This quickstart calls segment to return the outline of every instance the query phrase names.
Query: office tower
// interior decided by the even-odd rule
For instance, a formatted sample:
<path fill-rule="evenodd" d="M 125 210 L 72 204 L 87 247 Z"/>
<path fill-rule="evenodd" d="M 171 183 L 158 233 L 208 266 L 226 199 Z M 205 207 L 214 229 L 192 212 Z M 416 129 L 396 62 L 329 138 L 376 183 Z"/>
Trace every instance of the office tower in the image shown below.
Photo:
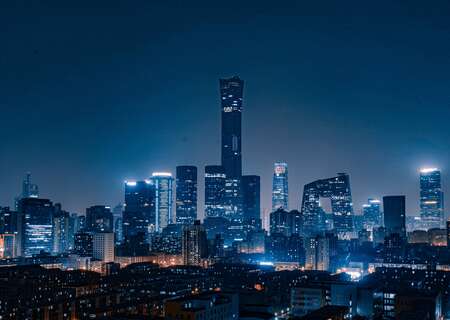
<path fill-rule="evenodd" d="M 243 99 L 243 92 L 244 82 L 238 77 L 236 76 L 228 79 L 220 79 L 221 109 L 222 107 L 222 152 L 221 154 L 222 162 L 227 178 L 231 178 L 240 179 L 242 175 L 241 144 L 241 122 Z"/>
<path fill-rule="evenodd" d="M 295 210 L 289 211 L 289 212 L 281 208 L 280 208 L 270 214 L 270 233 L 280 233 L 286 236 L 291 236 L 292 234 L 301 235 L 303 232 L 303 219 L 302 215 L 299 211 Z"/>
<path fill-rule="evenodd" d="M 98 232 L 93 234 L 93 241 L 92 239 L 93 247 L 93 258 L 100 260 L 106 263 L 114 261 L 114 232 Z"/>
<path fill-rule="evenodd" d="M 305 251 L 306 257 L 305 268 L 308 269 L 315 270 L 328 271 L 330 266 L 330 242 L 329 238 L 322 236 L 318 235 L 307 239 L 305 243 Z"/>
<path fill-rule="evenodd" d="M 363 204 L 363 219 L 364 217 L 363 227 L 368 230 L 372 231 L 374 228 L 382 225 L 382 216 L 380 208 L 380 200 L 376 199 L 368 199 L 368 203 L 367 204 Z"/>
<path fill-rule="evenodd" d="M 15 249 L 16 243 L 16 235 L 12 233 L 0 233 L 0 259 L 15 258 L 16 256 L 16 247 Z"/>
<path fill-rule="evenodd" d="M 304 220 L 304 230 L 306 234 L 313 235 L 322 232 L 325 228 L 323 221 L 321 206 L 320 202 L 321 198 L 329 198 L 331 201 L 331 208 L 333 217 L 332 221 L 334 230 L 338 233 L 340 238 L 349 238 L 353 230 L 353 208 L 349 177 L 348 174 L 340 173 L 335 177 L 315 181 L 304 186 L 302 205 L 302 212 Z"/>
<path fill-rule="evenodd" d="M 111 210 L 109 206 L 99 205 L 95 205 L 97 206 L 92 206 L 86 209 L 86 230 L 92 232 L 113 232 L 113 216 Z"/>
<path fill-rule="evenodd" d="M 76 214 L 76 232 L 80 231 L 85 230 L 86 226 L 86 216 L 84 215 L 80 215 Z"/>
<path fill-rule="evenodd" d="M 27 173 L 25 179 L 23 180 L 22 187 L 22 193 L 21 198 L 38 198 L 39 196 L 39 190 L 37 185 L 32 183 L 31 180 L 31 173 Z"/>
<path fill-rule="evenodd" d="M 115 240 L 117 244 L 122 242 L 123 240 L 123 216 L 124 204 L 120 203 L 114 207 L 113 210 L 113 229 L 115 236 Z"/>
<path fill-rule="evenodd" d="M 201 224 L 199 220 L 196 220 L 193 225 L 184 226 L 182 240 L 182 248 L 183 260 L 185 265 L 202 265 L 202 258 L 205 258 L 207 255 L 207 240 L 205 228 Z"/>
<path fill-rule="evenodd" d="M 203 225 L 206 230 L 208 239 L 214 239 L 214 237 L 218 234 L 222 235 L 222 239 L 227 232 L 230 225 L 230 221 L 223 217 L 205 217 Z"/>
<path fill-rule="evenodd" d="M 156 223 L 155 228 L 156 232 L 160 232 L 169 224 L 173 223 L 172 211 L 173 201 L 173 178 L 171 173 L 161 172 L 156 172 L 152 174 L 152 180 L 155 187 L 155 201 Z"/>
<path fill-rule="evenodd" d="M 225 189 L 225 184 L 226 178 L 224 169 L 222 166 L 214 165 L 205 166 L 205 217 L 224 217 L 225 213 L 224 209 Z"/>
<path fill-rule="evenodd" d="M 238 223 L 242 223 L 242 194 L 241 185 L 242 169 L 241 146 L 241 124 L 243 97 L 243 89 L 244 83 L 238 76 L 227 79 L 220 79 L 221 109 L 222 107 L 222 147 L 221 158 L 226 177 L 224 204 L 224 214 L 229 220 Z"/>
<path fill-rule="evenodd" d="M 93 234 L 88 232 L 80 231 L 75 234 L 74 239 L 74 248 L 73 252 L 78 255 L 83 256 L 92 257 L 93 255 Z"/>
<path fill-rule="evenodd" d="M 261 219 L 260 214 L 260 176 L 254 175 L 243 175 L 242 178 L 242 189 L 243 209 L 243 213 L 244 221 L 255 221 Z"/>
<path fill-rule="evenodd" d="M 156 188 L 154 182 L 150 180 L 143 181 L 125 181 L 125 205 L 123 215 L 123 238 L 134 236 L 140 233 L 144 234 L 146 239 L 149 233 L 156 231 L 156 217 L 155 208 Z"/>
<path fill-rule="evenodd" d="M 404 239 L 406 239 L 405 214 L 405 196 L 384 196 L 383 199 L 384 221 L 384 225 L 386 230 L 386 236 L 389 236 L 394 233 L 399 235 Z"/>
<path fill-rule="evenodd" d="M 441 184 L 441 173 L 439 169 L 435 168 L 424 168 L 420 170 L 420 212 L 423 225 L 426 229 L 436 228 L 440 228 L 444 227 L 443 195 Z"/>
<path fill-rule="evenodd" d="M 53 219 L 53 253 L 58 254 L 63 253 L 69 250 L 71 246 L 71 243 L 73 234 L 71 234 L 71 218 L 68 212 L 62 210 L 60 204 L 55 204 L 55 211 Z"/>
<path fill-rule="evenodd" d="M 28 257 L 43 252 L 52 253 L 53 243 L 52 226 L 54 211 L 54 207 L 51 201 L 47 199 L 31 198 L 22 198 L 18 204 L 18 209 L 21 214 L 23 214 L 24 223 L 21 230 L 19 232 L 23 231 L 23 235 L 22 239 L 23 245 L 24 255 Z"/>
<path fill-rule="evenodd" d="M 276 162 L 274 165 L 273 183 L 272 194 L 272 210 L 276 210 L 280 208 L 288 209 L 288 171 L 287 164 L 282 162 Z"/>
<path fill-rule="evenodd" d="M 176 224 L 187 225 L 193 224 L 197 217 L 197 167 L 193 166 L 177 166 L 176 171 Z"/>

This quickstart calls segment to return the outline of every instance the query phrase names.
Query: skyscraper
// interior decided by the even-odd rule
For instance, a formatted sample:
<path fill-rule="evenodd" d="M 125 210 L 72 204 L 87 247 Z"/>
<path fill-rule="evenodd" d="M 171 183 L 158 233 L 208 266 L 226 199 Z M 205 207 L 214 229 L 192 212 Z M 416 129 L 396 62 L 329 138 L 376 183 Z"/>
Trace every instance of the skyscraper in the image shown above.
<path fill-rule="evenodd" d="M 154 172 L 151 179 L 155 187 L 155 201 L 156 223 L 155 228 L 156 232 L 160 232 L 169 224 L 173 222 L 172 212 L 173 208 L 173 178 L 171 173 L 165 172 Z"/>
<path fill-rule="evenodd" d="M 98 259 L 104 262 L 113 262 L 115 257 L 114 252 L 114 232 L 99 232 L 93 234 L 92 242 L 92 246 L 93 258 Z"/>
<path fill-rule="evenodd" d="M 288 171 L 287 164 L 282 162 L 276 162 L 274 165 L 273 183 L 272 194 L 272 210 L 276 210 L 280 208 L 288 209 Z"/>
<path fill-rule="evenodd" d="M 99 205 L 95 205 L 97 206 L 92 206 L 86 209 L 86 230 L 92 232 L 113 232 L 113 216 L 111 210 L 109 206 Z"/>
<path fill-rule="evenodd" d="M 333 216 L 333 227 L 340 237 L 349 237 L 349 233 L 353 232 L 353 208 L 349 177 L 346 173 L 339 173 L 338 176 L 330 178 L 315 181 L 304 186 L 302 205 L 302 212 L 304 220 L 304 230 L 306 234 L 313 235 L 324 231 L 324 226 L 323 211 L 320 202 L 321 198 L 329 198 L 331 201 L 331 208 Z"/>
<path fill-rule="evenodd" d="M 72 219 L 69 213 L 61 209 L 61 204 L 55 204 L 55 211 L 53 219 L 53 253 L 57 254 L 67 252 L 71 247 L 73 234 L 71 231 L 72 225 Z"/>
<path fill-rule="evenodd" d="M 222 107 L 222 152 L 221 156 L 222 162 L 227 178 L 240 179 L 242 174 L 241 145 L 241 122 L 243 99 L 243 91 L 244 83 L 239 77 L 235 76 L 228 79 L 220 79 L 221 109 Z"/>
<path fill-rule="evenodd" d="M 182 248 L 183 260 L 185 265 L 201 265 L 202 261 L 202 258 L 205 258 L 207 254 L 207 238 L 205 228 L 201 224 L 199 220 L 196 220 L 193 225 L 189 225 L 184 227 L 183 231 L 182 242 Z"/>
<path fill-rule="evenodd" d="M 260 215 L 260 176 L 254 175 L 246 175 L 242 177 L 242 189 L 243 209 L 243 213 L 244 221 L 256 220 L 261 218 Z"/>
<path fill-rule="evenodd" d="M 368 203 L 367 204 L 363 204 L 363 217 L 364 223 L 363 221 L 364 228 L 369 230 L 371 231 L 376 227 L 378 227 L 382 225 L 382 216 L 380 208 L 380 200 L 376 199 L 368 199 Z"/>
<path fill-rule="evenodd" d="M 384 224 L 386 231 L 386 236 L 390 236 L 392 234 L 397 234 L 404 239 L 406 239 L 405 213 L 405 196 L 384 196 L 383 199 Z"/>
<path fill-rule="evenodd" d="M 143 181 L 125 181 L 125 205 L 123 215 L 123 237 L 129 237 L 134 236 L 140 233 L 144 234 L 146 238 L 149 233 L 155 231 L 156 227 L 155 199 L 156 195 L 156 191 L 154 183 L 150 180 Z"/>
<path fill-rule="evenodd" d="M 51 253 L 53 248 L 53 237 L 52 230 L 54 211 L 54 207 L 51 201 L 47 199 L 31 198 L 24 198 L 19 201 L 18 206 L 19 212 L 23 215 L 24 223 L 21 230 L 24 237 L 22 237 L 24 254 L 26 256 L 31 256 L 35 254 L 38 254 L 42 251 L 49 253 Z"/>
<path fill-rule="evenodd" d="M 31 180 L 31 173 L 28 172 L 26 175 L 25 179 L 23 180 L 22 187 L 22 193 L 21 197 L 24 198 L 38 198 L 39 196 L 39 189 L 37 185 L 32 183 Z"/>
<path fill-rule="evenodd" d="M 224 209 L 225 187 L 225 183 L 226 179 L 224 168 L 222 166 L 214 165 L 205 166 L 205 218 L 210 217 L 224 217 L 225 214 Z"/>
<path fill-rule="evenodd" d="M 197 217 L 197 167 L 193 166 L 177 166 L 176 171 L 176 224 L 188 225 L 193 224 Z"/>
<path fill-rule="evenodd" d="M 241 125 L 243 98 L 243 89 L 244 83 L 239 77 L 235 76 L 228 79 L 220 79 L 221 108 L 222 110 L 222 143 L 221 158 L 226 177 L 224 204 L 225 216 L 231 221 L 238 223 L 243 222 L 242 209 L 242 199 L 241 180 L 242 174 L 241 135 Z"/>
<path fill-rule="evenodd" d="M 439 169 L 435 168 L 424 168 L 420 170 L 420 210 L 422 222 L 426 229 L 437 228 L 444 228 L 444 225 L 443 198 L 443 194 L 441 186 L 441 173 Z"/>

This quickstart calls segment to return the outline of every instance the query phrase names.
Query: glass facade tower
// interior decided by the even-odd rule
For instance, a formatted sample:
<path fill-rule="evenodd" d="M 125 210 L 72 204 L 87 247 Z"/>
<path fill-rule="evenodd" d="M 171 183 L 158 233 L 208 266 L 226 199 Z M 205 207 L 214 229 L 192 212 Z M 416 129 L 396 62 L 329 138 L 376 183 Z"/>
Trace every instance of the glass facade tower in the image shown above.
<path fill-rule="evenodd" d="M 160 232 L 169 224 L 173 223 L 173 181 L 174 180 L 171 173 L 165 172 L 154 172 L 151 179 L 155 187 L 155 205 L 156 219 L 155 228 L 156 232 Z"/>
<path fill-rule="evenodd" d="M 278 162 L 274 164 L 273 184 L 272 191 L 272 210 L 274 211 L 280 208 L 287 210 L 288 208 L 288 171 L 287 164 L 282 162 Z"/>
<path fill-rule="evenodd" d="M 176 223 L 184 225 L 192 225 L 197 218 L 197 167 L 193 166 L 177 166 L 176 171 Z"/>
<path fill-rule="evenodd" d="M 435 168 L 424 168 L 420 170 L 420 212 L 423 225 L 426 229 L 437 228 L 443 228 L 445 225 L 443 207 L 443 194 L 441 184 L 441 173 L 439 169 Z"/>

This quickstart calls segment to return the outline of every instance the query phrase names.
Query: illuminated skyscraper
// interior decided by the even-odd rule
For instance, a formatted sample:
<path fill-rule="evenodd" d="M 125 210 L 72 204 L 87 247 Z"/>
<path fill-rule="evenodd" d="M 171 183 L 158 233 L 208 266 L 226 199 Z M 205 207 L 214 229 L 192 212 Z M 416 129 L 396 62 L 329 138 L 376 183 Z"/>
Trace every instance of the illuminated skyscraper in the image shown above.
<path fill-rule="evenodd" d="M 282 162 L 278 162 L 274 164 L 273 184 L 272 193 L 272 210 L 276 210 L 280 208 L 287 210 L 288 208 L 288 171 L 287 164 Z"/>
<path fill-rule="evenodd" d="M 155 231 L 156 227 L 155 199 L 156 195 L 156 191 L 154 183 L 149 180 L 143 181 L 125 181 L 125 205 L 123 215 L 123 237 L 130 237 L 135 236 L 140 233 L 145 235 L 145 238 L 150 233 Z"/>
<path fill-rule="evenodd" d="M 239 77 L 235 76 L 228 79 L 220 79 L 221 108 L 222 110 L 222 144 L 221 157 L 222 165 L 224 169 L 226 177 L 224 205 L 225 216 L 231 221 L 239 223 L 243 222 L 242 209 L 242 191 L 241 187 L 242 167 L 241 144 L 241 125 L 243 98 L 243 91 L 244 83 Z"/>
<path fill-rule="evenodd" d="M 171 173 L 165 172 L 154 172 L 152 176 L 151 180 L 155 186 L 155 201 L 156 223 L 155 228 L 156 232 L 160 232 L 169 224 L 173 223 L 173 212 L 172 214 L 173 206 L 173 178 Z"/>
<path fill-rule="evenodd" d="M 222 165 L 224 168 L 227 178 L 231 178 L 240 179 L 242 174 L 241 145 L 241 122 L 243 99 L 243 92 L 244 82 L 238 77 L 236 76 L 228 79 L 220 79 L 220 91 L 221 97 L 222 119 Z"/>
<path fill-rule="evenodd" d="M 18 205 L 18 209 L 21 214 L 23 214 L 24 223 L 22 227 L 23 237 L 22 236 L 24 255 L 27 256 L 31 256 L 35 254 L 38 254 L 42 251 L 49 253 L 51 253 L 53 248 L 53 242 L 52 225 L 54 213 L 54 207 L 51 201 L 47 199 L 31 198 L 24 198 L 19 201 Z"/>
<path fill-rule="evenodd" d="M 321 198 L 329 198 L 331 201 L 331 208 L 333 216 L 333 227 L 340 237 L 344 237 L 348 238 L 353 229 L 353 205 L 349 178 L 348 174 L 340 173 L 336 177 L 325 179 L 315 181 L 304 186 L 302 205 L 302 211 L 304 222 L 304 230 L 306 234 L 313 235 L 324 231 L 324 225 L 322 217 L 323 213 L 320 203 Z"/>
<path fill-rule="evenodd" d="M 196 220 L 193 225 L 185 226 L 183 230 L 182 241 L 182 248 L 183 260 L 185 265 L 201 265 L 202 261 L 202 258 L 205 258 L 207 254 L 207 238 L 205 228 L 201 224 L 199 220 Z"/>
<path fill-rule="evenodd" d="M 92 244 L 93 258 L 100 260 L 103 262 L 114 262 L 114 256 L 115 258 L 114 249 L 114 232 L 99 232 L 99 233 L 93 233 Z"/>
<path fill-rule="evenodd" d="M 205 166 L 205 218 L 210 217 L 224 217 L 225 213 L 224 208 L 225 188 L 225 184 L 226 178 L 224 169 L 222 166 L 214 165 Z"/>
<path fill-rule="evenodd" d="M 368 199 L 368 203 L 367 204 L 363 204 L 363 217 L 364 223 L 363 221 L 364 228 L 369 230 L 372 231 L 373 229 L 382 225 L 382 216 L 380 208 L 380 200 L 376 199 Z"/>
<path fill-rule="evenodd" d="M 426 229 L 437 228 L 444 228 L 443 196 L 441 185 L 441 172 L 436 168 L 425 168 L 420 170 L 420 210 L 422 222 Z"/>
<path fill-rule="evenodd" d="M 197 217 L 197 167 L 193 166 L 177 166 L 176 171 L 176 224 L 188 225 L 193 224 Z"/>

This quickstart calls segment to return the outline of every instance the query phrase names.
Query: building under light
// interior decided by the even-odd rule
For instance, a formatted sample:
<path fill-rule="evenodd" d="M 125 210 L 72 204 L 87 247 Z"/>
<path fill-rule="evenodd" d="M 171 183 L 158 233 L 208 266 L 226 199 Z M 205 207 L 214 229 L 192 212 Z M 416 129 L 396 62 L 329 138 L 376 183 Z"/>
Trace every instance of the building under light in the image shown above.
<path fill-rule="evenodd" d="M 440 228 L 444 228 L 443 194 L 441 184 L 441 171 L 437 168 L 424 168 L 420 170 L 420 212 L 423 225 L 425 229 Z"/>
<path fill-rule="evenodd" d="M 209 165 L 205 167 L 205 218 L 212 217 L 224 217 L 225 213 L 224 209 L 225 187 L 226 175 L 223 167 L 216 165 Z"/>
<path fill-rule="evenodd" d="M 176 171 L 176 224 L 189 225 L 193 224 L 197 217 L 197 167 L 193 166 L 177 166 Z"/>
<path fill-rule="evenodd" d="M 155 228 L 156 232 L 160 232 L 169 224 L 173 223 L 173 218 L 172 214 L 173 206 L 173 182 L 174 180 L 171 173 L 165 172 L 153 172 L 151 180 L 155 186 L 155 205 L 156 221 Z"/>
<path fill-rule="evenodd" d="M 274 211 L 280 208 L 287 210 L 288 208 L 288 171 L 287 164 L 282 162 L 276 162 L 274 165 L 273 181 L 272 192 L 272 210 Z"/>

